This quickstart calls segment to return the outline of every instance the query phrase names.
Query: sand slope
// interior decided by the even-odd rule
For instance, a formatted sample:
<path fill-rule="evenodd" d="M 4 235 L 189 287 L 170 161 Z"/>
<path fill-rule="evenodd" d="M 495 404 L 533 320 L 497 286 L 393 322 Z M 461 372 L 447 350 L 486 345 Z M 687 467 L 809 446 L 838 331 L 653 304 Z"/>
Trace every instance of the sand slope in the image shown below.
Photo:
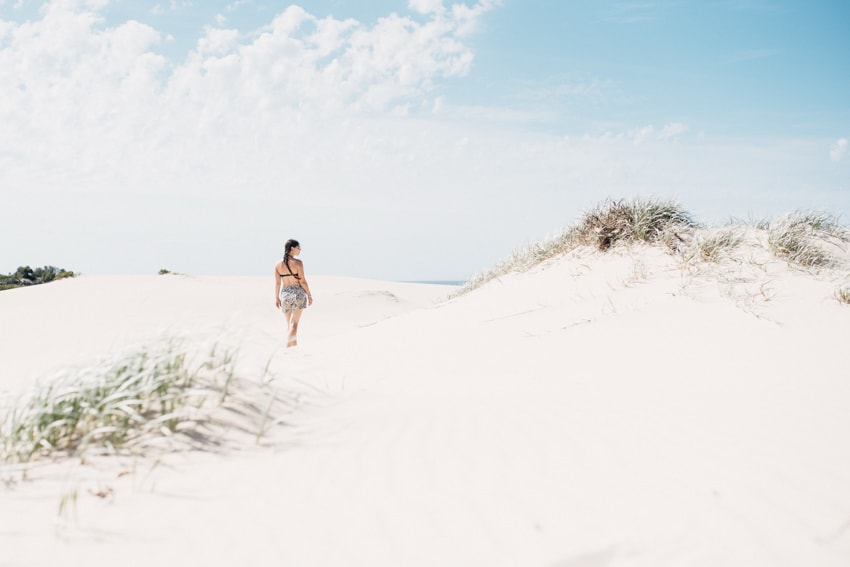
<path fill-rule="evenodd" d="M 812 275 L 766 259 L 687 268 L 657 249 L 635 248 L 603 255 L 578 252 L 494 282 L 468 295 L 445 302 L 445 287 L 312 277 L 316 305 L 305 313 L 299 349 L 283 350 L 281 320 L 272 308 L 271 278 L 130 278 L 90 277 L 0 294 L 0 311 L 50 322 L 2 336 L 4 366 L 16 369 L 0 388 L 19 389 L 58 366 L 81 362 L 99 352 L 173 331 L 238 343 L 244 373 L 268 365 L 281 388 L 307 388 L 304 406 L 263 441 L 225 454 L 191 453 L 132 460 L 117 458 L 82 467 L 68 462 L 34 469 L 33 480 L 0 490 L 0 546 L 3 565 L 84 564 L 88 565 L 211 564 L 532 566 L 560 567 L 692 565 L 847 565 L 850 560 L 850 371 L 846 340 L 850 310 L 832 297 L 841 274 Z M 74 510 L 57 514 L 58 501 L 73 488 L 79 494 Z M 106 499 L 91 493 L 111 489 Z"/>

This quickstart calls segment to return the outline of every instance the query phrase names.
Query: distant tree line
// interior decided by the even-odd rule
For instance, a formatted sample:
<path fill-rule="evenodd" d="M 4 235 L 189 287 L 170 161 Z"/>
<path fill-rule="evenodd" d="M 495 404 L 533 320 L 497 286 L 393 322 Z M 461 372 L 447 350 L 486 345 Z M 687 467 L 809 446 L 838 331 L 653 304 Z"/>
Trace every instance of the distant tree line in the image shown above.
<path fill-rule="evenodd" d="M 29 266 L 20 266 L 14 273 L 6 275 L 0 275 L 0 290 L 3 290 L 45 283 L 55 280 L 75 276 L 74 272 L 52 266 L 37 267 L 33 269 Z"/>

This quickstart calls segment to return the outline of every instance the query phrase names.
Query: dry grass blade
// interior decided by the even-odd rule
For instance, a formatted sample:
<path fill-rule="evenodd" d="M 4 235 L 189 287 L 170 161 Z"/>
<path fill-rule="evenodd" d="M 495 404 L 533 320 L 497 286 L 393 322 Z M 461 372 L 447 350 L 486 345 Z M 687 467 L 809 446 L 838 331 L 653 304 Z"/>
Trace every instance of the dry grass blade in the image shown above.
<path fill-rule="evenodd" d="M 837 288 L 835 293 L 835 297 L 839 302 L 843 304 L 850 305 L 850 285 L 844 285 Z"/>

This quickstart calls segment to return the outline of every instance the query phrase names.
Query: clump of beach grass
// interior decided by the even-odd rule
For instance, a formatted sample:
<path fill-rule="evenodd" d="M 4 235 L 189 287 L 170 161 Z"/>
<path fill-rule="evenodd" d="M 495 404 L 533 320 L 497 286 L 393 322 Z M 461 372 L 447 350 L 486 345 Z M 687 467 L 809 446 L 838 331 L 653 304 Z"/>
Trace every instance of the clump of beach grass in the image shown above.
<path fill-rule="evenodd" d="M 711 263 L 717 263 L 729 255 L 744 242 L 744 235 L 741 230 L 729 227 L 713 231 L 707 230 L 695 234 L 689 245 L 681 250 L 683 259 L 687 265 L 694 260 Z"/>
<path fill-rule="evenodd" d="M 768 230 L 768 247 L 775 256 L 783 259 L 791 264 L 807 268 L 826 268 L 833 267 L 839 262 L 825 247 L 826 242 L 841 245 L 850 242 L 850 231 L 838 223 L 838 217 L 828 213 L 813 211 L 799 211 L 789 214 L 771 224 Z"/>
<path fill-rule="evenodd" d="M 599 250 L 604 251 L 619 243 L 642 242 L 652 244 L 660 242 L 675 250 L 684 239 L 679 234 L 692 230 L 698 226 L 691 214 L 674 201 L 664 200 L 611 200 L 604 202 L 591 211 L 585 213 L 576 229 L 576 237 L 581 243 L 593 246 Z"/>
<path fill-rule="evenodd" d="M 230 394 L 229 389 L 234 379 L 234 350 L 214 347 L 206 356 L 190 356 L 188 349 L 180 340 L 172 339 L 161 344 L 117 355 L 88 368 L 73 370 L 42 386 L 6 409 L 0 408 L 0 463 L 26 463 L 40 458 L 83 457 L 89 454 L 117 454 L 141 449 L 154 439 L 182 434 L 196 441 L 201 436 L 196 427 L 208 420 L 213 408 L 221 406 Z"/>
<path fill-rule="evenodd" d="M 491 281 L 509 273 L 526 271 L 549 259 L 569 252 L 581 246 L 588 246 L 600 251 L 607 251 L 617 244 L 640 242 L 651 244 L 661 243 L 671 250 L 677 250 L 685 240 L 682 236 L 698 226 L 691 214 L 674 201 L 633 199 L 635 200 L 607 200 L 583 215 L 578 224 L 569 226 L 556 236 L 538 243 L 533 243 L 515 251 L 508 258 L 472 278 L 455 293 L 455 297 L 469 292 Z"/>
<path fill-rule="evenodd" d="M 850 305 L 850 284 L 845 284 L 837 288 L 835 292 L 835 297 L 840 303 Z"/>

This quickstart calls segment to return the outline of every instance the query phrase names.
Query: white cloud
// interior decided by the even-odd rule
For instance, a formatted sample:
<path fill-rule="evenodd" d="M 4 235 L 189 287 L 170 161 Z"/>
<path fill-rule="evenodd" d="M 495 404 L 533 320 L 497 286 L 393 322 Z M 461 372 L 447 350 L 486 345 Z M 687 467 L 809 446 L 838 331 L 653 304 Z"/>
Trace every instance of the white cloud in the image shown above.
<path fill-rule="evenodd" d="M 829 153 L 831 161 L 838 162 L 845 160 L 848 156 L 850 150 L 847 138 L 840 138 L 832 146 Z"/>
<path fill-rule="evenodd" d="M 503 0 L 480 0 L 475 4 L 471 6 L 466 4 L 458 3 L 452 5 L 451 12 L 453 18 L 457 25 L 457 33 L 460 38 L 471 34 L 477 31 L 480 18 L 483 14 L 500 5 Z"/>
<path fill-rule="evenodd" d="M 225 56 L 229 53 L 232 53 L 238 45 L 239 34 L 238 30 L 231 29 L 207 28 L 204 36 L 200 38 L 197 44 L 197 53 L 212 56 Z"/>
<path fill-rule="evenodd" d="M 100 10 L 109 5 L 111 0 L 61 0 L 68 8 L 79 8 L 93 10 Z M 58 0 L 54 0 L 55 3 Z"/>
<path fill-rule="evenodd" d="M 625 136 L 631 138 L 636 146 L 645 142 L 652 141 L 668 141 L 677 138 L 688 130 L 685 124 L 678 122 L 665 124 L 660 130 L 653 125 L 648 125 L 636 130 L 630 130 Z"/>
<path fill-rule="evenodd" d="M 412 10 L 422 14 L 429 14 L 443 10 L 443 4 L 442 0 L 409 0 L 408 7 Z"/>
<path fill-rule="evenodd" d="M 666 124 L 661 130 L 658 135 L 659 139 L 666 140 L 675 138 L 686 132 L 688 129 L 686 125 L 682 123 L 678 122 Z"/>
<path fill-rule="evenodd" d="M 209 161 L 218 151 L 234 156 L 247 152 L 256 155 L 252 146 L 262 140 L 263 154 L 292 154 L 290 144 L 303 153 L 299 140 L 305 133 L 325 128 L 334 120 L 347 120 L 361 112 L 407 114 L 412 102 L 429 93 L 437 79 L 468 73 L 472 60 L 471 50 L 458 39 L 459 28 L 469 23 L 468 13 L 458 20 L 447 14 L 421 23 L 394 14 L 369 27 L 354 20 L 318 19 L 295 5 L 288 8 L 253 36 L 229 29 L 207 28 L 184 63 L 174 64 L 156 52 L 165 38 L 155 29 L 133 21 L 108 28 L 96 9 L 102 2 L 56 1 L 45 4 L 40 20 L 4 25 L 5 42 L 0 50 L 0 87 L 5 94 L 0 101 L 0 160 L 5 176 L 63 177 L 87 174 L 129 176 L 140 170 L 181 175 Z M 172 1 L 171 9 L 183 5 Z"/>
<path fill-rule="evenodd" d="M 474 55 L 463 39 L 493 2 L 481 2 L 409 18 L 393 14 L 370 26 L 354 20 L 320 18 L 292 6 L 255 31 L 207 27 L 184 61 L 171 61 L 157 52 L 168 37 L 155 28 L 134 22 L 108 27 L 97 11 L 62 2 L 49 2 L 38 20 L 6 25 L 0 51 L 0 187 L 6 204 L 0 242 L 16 242 L 14 259 L 3 249 L 0 266 L 56 264 L 85 271 L 151 271 L 166 266 L 191 273 L 260 273 L 286 237 L 295 236 L 310 244 L 312 271 L 376 277 L 459 277 L 498 259 L 521 242 L 573 221 L 577 211 L 605 197 L 688 189 L 697 197 L 684 203 L 694 207 L 722 200 L 724 216 L 732 213 L 729 200 L 792 177 L 782 169 L 802 152 L 769 144 L 756 156 L 709 146 L 709 142 L 672 144 L 688 127 L 674 122 L 635 129 L 619 128 L 606 135 L 568 138 L 525 131 L 522 126 L 545 119 L 546 109 L 534 113 L 508 108 L 454 106 L 438 89 L 442 78 L 463 76 L 470 70 Z M 368 265 L 355 260 L 358 242 L 375 242 Z M 823 143 L 812 151 L 823 160 Z M 51 230 L 31 231 L 34 222 Z M 419 10 L 438 5 L 420 1 Z M 399 258 L 414 259 L 403 267 Z"/>
<path fill-rule="evenodd" d="M 655 128 L 651 124 L 640 129 L 631 132 L 631 136 L 635 144 L 638 145 L 653 137 L 655 133 Z"/>

